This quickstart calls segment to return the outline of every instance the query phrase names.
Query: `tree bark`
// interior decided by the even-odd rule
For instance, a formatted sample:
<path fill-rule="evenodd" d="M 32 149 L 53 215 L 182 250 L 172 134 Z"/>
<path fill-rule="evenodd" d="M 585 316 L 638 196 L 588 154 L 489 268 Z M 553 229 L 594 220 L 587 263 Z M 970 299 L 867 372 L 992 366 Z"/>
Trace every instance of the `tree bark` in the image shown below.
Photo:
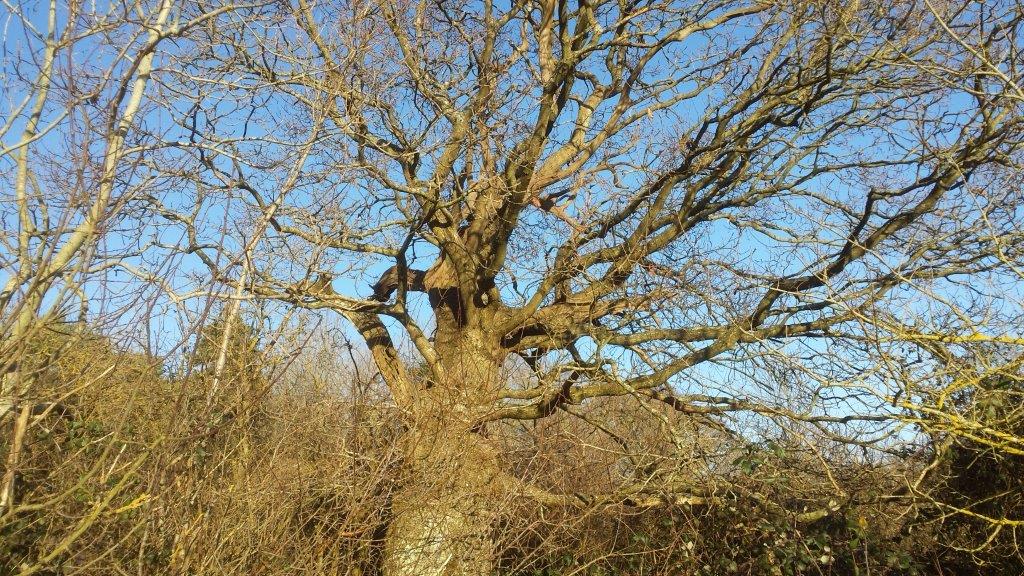
<path fill-rule="evenodd" d="M 485 576 L 491 574 L 494 563 L 495 547 L 491 534 L 500 494 L 497 480 L 499 472 L 496 452 L 482 435 L 472 429 L 487 404 L 497 382 L 501 357 L 496 338 L 480 327 L 439 323 L 435 338 L 442 370 L 440 379 L 436 374 L 417 399 L 405 441 L 405 451 L 407 476 L 392 503 L 392 519 L 385 548 L 385 575 L 390 576 Z"/>
<path fill-rule="evenodd" d="M 498 465 L 495 454 L 482 437 L 468 430 L 461 419 L 440 416 L 433 422 L 422 419 L 423 424 L 406 435 L 407 466 L 408 476 L 393 500 L 392 516 L 385 547 L 385 575 L 390 576 L 486 576 L 492 573 L 495 549 L 490 533 L 496 510 Z"/>

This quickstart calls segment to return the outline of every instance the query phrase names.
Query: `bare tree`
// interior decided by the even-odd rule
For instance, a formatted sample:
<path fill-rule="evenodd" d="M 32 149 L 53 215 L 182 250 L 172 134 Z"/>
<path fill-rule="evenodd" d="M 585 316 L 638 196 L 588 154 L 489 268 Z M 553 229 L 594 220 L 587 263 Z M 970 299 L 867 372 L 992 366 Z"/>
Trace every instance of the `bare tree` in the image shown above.
<path fill-rule="evenodd" d="M 217 92 L 246 91 L 247 104 L 223 112 L 193 157 L 197 182 L 230 190 L 256 213 L 271 214 L 247 288 L 253 295 L 343 314 L 362 337 L 404 418 L 406 463 L 412 476 L 393 503 L 386 564 L 388 574 L 488 574 L 496 552 L 489 532 L 504 497 L 525 496 L 566 507 L 591 502 L 706 502 L 713 495 L 679 475 L 653 473 L 642 486 L 624 484 L 611 494 L 563 495 L 507 474 L 487 432 L 489 423 L 585 413 L 597 397 L 629 396 L 644 406 L 666 405 L 717 431 L 752 436 L 759 420 L 850 445 L 893 451 L 909 438 L 901 423 L 934 400 L 922 387 L 901 391 L 890 372 L 923 374 L 932 360 L 919 360 L 921 339 L 1009 336 L 1020 308 L 993 313 L 1010 267 L 1019 266 L 1020 26 L 1020 3 L 788 1 L 520 2 L 463 6 L 425 2 L 298 2 L 246 14 L 249 34 L 211 39 L 210 48 L 181 68 L 196 102 L 210 103 Z M 202 255 L 202 220 L 176 216 L 195 240 L 188 249 Z M 527 384 L 509 384 L 508 370 L 528 370 Z M 951 301 L 978 296 L 972 305 L 946 306 Z M 214 266 L 221 282 L 239 278 Z"/>
<path fill-rule="evenodd" d="M 4 287 L 0 297 L 0 320 L 2 324 L 3 386 L 0 396 L 2 414 L 17 410 L 0 503 L 5 509 L 13 504 L 13 483 L 21 445 L 32 410 L 32 374 L 18 369 L 17 363 L 27 339 L 39 327 L 65 311 L 70 299 L 87 306 L 83 285 L 94 263 L 93 257 L 102 228 L 124 198 L 117 194 L 118 172 L 132 166 L 134 160 L 126 154 L 128 132 L 135 121 L 153 66 L 154 51 L 158 42 L 173 31 L 169 20 L 171 4 L 167 1 L 136 17 L 121 13 L 82 13 L 78 5 L 64 6 L 54 0 L 45 11 L 19 5 L 6 6 L 6 33 L 22 37 L 22 48 L 6 57 L 3 82 L 9 91 L 0 157 L 9 167 L 12 212 L 4 209 L 4 218 L 17 217 L 3 237 Z M 93 48 L 110 62 L 81 62 L 82 52 Z M 103 36 L 119 37 L 125 48 L 119 53 L 102 51 L 110 46 Z M 58 15 L 67 8 L 72 13 Z"/>
<path fill-rule="evenodd" d="M 643 465 L 600 494 L 564 491 L 510 470 L 495 431 L 512 423 L 561 415 L 616 439 L 601 399 L 629 400 L 660 426 L 677 456 L 688 449 L 680 418 L 702 433 L 743 440 L 775 434 L 894 455 L 911 452 L 938 410 L 952 370 L 946 346 L 973 342 L 1019 348 L 1020 305 L 1002 294 L 1019 285 L 1021 261 L 1021 4 L 918 0 L 513 1 L 508 4 L 297 0 L 248 6 L 171 8 L 165 2 L 138 26 L 135 59 L 116 61 L 122 82 L 99 140 L 106 146 L 88 203 L 71 205 L 66 232 L 42 235 L 32 216 L 44 207 L 25 168 L 14 185 L 21 235 L 5 249 L 18 264 L 1 298 L 6 346 L 40 309 L 58 278 L 70 272 L 116 202 L 111 190 L 119 176 L 146 202 L 157 252 L 195 260 L 184 275 L 210 271 L 198 292 L 170 293 L 177 301 L 227 288 L 229 325 L 244 297 L 339 313 L 362 339 L 401 417 L 403 482 L 392 499 L 383 565 L 390 576 L 492 573 L 500 547 L 493 530 L 508 501 L 522 498 L 561 508 L 714 504 L 717 486 L 703 480 L 723 461 L 676 458 L 688 465 Z M 817 454 L 836 495 L 816 510 L 790 510 L 798 523 L 822 519 L 853 498 Z M 26 154 L 44 141 L 37 114 L 11 123 L 28 127 L 6 154 Z M 151 70 L 155 44 L 185 28 L 166 23 L 170 12 L 191 31 Z M 223 331 L 210 398 L 221 385 L 232 334 Z M 141 103 L 149 106 L 137 131 L 138 147 L 124 144 Z M 33 89 L 45 102 L 50 74 L 45 57 Z M 111 264 L 155 283 L 158 275 L 120 260 Z M 118 171 L 142 165 L 154 184 L 142 190 L 142 177 Z M 45 55 L 66 45 L 38 34 Z M 23 256 L 43 246 L 51 260 Z M 921 495 L 911 485 L 895 497 Z M 994 436 L 1018 448 L 1021 438 Z"/>
<path fill-rule="evenodd" d="M 155 175 L 144 167 L 153 145 L 162 145 L 140 128 L 153 109 L 147 94 L 161 65 L 162 47 L 233 8 L 231 3 L 193 12 L 181 11 L 169 0 L 100 6 L 54 0 L 49 2 L 4 2 L 0 7 L 3 36 L 0 75 L 3 96 L 0 105 L 0 219 L 0 409 L 3 469 L 0 485 L 0 527 L 6 536 L 16 534 L 28 514 L 61 506 L 92 482 L 109 483 L 88 508 L 64 519 L 63 530 L 51 535 L 51 547 L 16 567 L 3 558 L 4 567 L 24 575 L 40 572 L 67 555 L 126 491 L 149 452 L 122 458 L 127 444 L 114 432 L 96 440 L 98 455 L 65 492 L 26 495 L 18 480 L 34 466 L 24 458 L 38 438 L 67 421 L 83 424 L 83 417 L 72 410 L 72 402 L 108 384 L 111 373 L 126 381 L 154 375 L 154 362 L 142 355 L 111 355 L 94 332 L 106 323 L 131 322 L 130 312 L 152 307 L 151 294 L 116 279 L 112 274 L 153 248 L 132 206 L 156 186 Z M 65 356 L 81 361 L 77 369 L 66 369 Z"/>

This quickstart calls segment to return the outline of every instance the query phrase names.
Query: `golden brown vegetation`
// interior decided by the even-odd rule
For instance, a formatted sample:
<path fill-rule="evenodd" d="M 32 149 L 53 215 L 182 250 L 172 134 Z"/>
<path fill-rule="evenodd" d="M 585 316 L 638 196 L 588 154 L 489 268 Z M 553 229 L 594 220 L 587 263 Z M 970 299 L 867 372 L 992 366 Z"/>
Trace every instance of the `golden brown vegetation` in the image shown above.
<path fill-rule="evenodd" d="M 200 338 L 189 375 L 164 369 L 153 359 L 119 350 L 111 341 L 77 324 L 50 326 L 27 347 L 21 370 L 34 370 L 40 386 L 39 402 L 18 468 L 17 487 L 20 502 L 1 518 L 6 574 L 379 574 L 393 493 L 407 478 L 402 466 L 399 422 L 378 381 L 361 381 L 341 368 L 328 351 L 311 344 L 275 384 L 265 381 L 263 354 L 252 331 L 233 341 L 226 388 L 251 392 L 209 401 L 208 353 Z M 726 432 L 708 433 L 687 417 L 666 409 L 662 415 L 678 436 L 671 437 L 635 403 L 613 399 L 591 410 L 599 428 L 567 415 L 535 425 L 514 424 L 490 429 L 487 434 L 502 447 L 504 469 L 550 492 L 548 496 L 508 499 L 493 530 L 500 573 L 523 575 L 602 574 L 1015 574 L 1022 563 L 1011 525 L 993 534 L 989 521 L 1019 514 L 1021 457 L 946 434 L 921 454 L 870 462 L 853 452 L 826 454 L 795 439 L 744 446 Z M 1020 382 L 1007 378 L 987 385 L 987 400 L 971 404 L 989 419 L 1018 417 Z M 680 492 L 706 494 L 702 499 L 678 500 L 673 492 L 602 502 L 596 495 L 614 492 L 625 477 L 663 487 L 668 476 Z M 932 470 L 916 488 L 929 497 L 918 500 L 895 497 L 928 466 Z M 214 323 L 202 336 L 221 337 L 223 325 Z M 573 495 L 574 502 L 555 501 L 554 494 Z M 686 455 L 673 448 L 672 439 L 685 445 Z M 958 508 L 989 517 L 958 514 Z"/>

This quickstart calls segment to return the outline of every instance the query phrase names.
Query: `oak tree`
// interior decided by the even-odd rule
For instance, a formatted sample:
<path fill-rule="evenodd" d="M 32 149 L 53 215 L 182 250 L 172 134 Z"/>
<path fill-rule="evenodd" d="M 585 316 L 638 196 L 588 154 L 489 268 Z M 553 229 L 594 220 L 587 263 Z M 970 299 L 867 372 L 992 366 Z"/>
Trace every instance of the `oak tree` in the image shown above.
<path fill-rule="evenodd" d="M 384 565 L 388 575 L 492 574 L 497 548 L 493 532 L 506 498 L 533 499 L 547 506 L 708 504 L 716 489 L 672 467 L 644 469 L 605 494 L 572 494 L 539 485 L 508 470 L 491 430 L 565 414 L 601 428 L 588 414 L 608 398 L 630 400 L 671 429 L 667 409 L 686 415 L 702 433 L 753 439 L 770 430 L 885 454 L 905 454 L 942 407 L 951 347 L 1022 344 L 1014 336 L 1021 307 L 1003 294 L 1018 285 L 1021 262 L 1021 3 L 950 0 L 542 0 L 460 3 L 432 1 L 296 0 L 242 5 L 220 12 L 164 56 L 174 62 L 155 75 L 148 122 L 138 130 L 153 142 L 144 160 L 156 191 L 140 197 L 159 220 L 162 239 L 177 231 L 173 254 L 193 258 L 234 302 L 253 299 L 342 315 L 361 338 L 401 417 L 405 480 L 391 504 Z M 797 521 L 821 519 L 839 504 L 824 503 L 821 511 L 794 510 Z M 219 9 L 197 2 L 197 15 Z"/>

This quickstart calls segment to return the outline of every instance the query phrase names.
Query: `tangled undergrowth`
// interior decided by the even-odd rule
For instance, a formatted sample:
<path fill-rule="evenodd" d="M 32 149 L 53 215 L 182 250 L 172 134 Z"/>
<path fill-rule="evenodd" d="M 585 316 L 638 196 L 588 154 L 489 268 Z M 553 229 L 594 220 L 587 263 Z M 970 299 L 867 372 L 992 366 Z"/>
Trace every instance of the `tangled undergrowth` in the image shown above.
<path fill-rule="evenodd" d="M 121 351 L 105 337 L 78 330 L 49 330 L 25 353 L 41 393 L 17 478 L 18 504 L 0 519 L 2 574 L 378 574 L 388 525 L 391 493 L 406 480 L 398 447 L 401 431 L 380 386 L 334 364 L 328 353 L 303 355 L 279 380 L 271 383 L 252 334 L 238 338 L 217 395 L 211 395 L 210 359 L 199 345 L 188 372 L 176 373 L 140 354 Z M 979 514 L 994 506 L 1019 505 L 1021 459 L 962 442 L 950 445 L 944 465 L 934 475 L 930 505 L 900 497 L 902 485 L 927 462 L 921 455 L 875 461 L 779 441 L 740 444 L 736 437 L 710 435 L 691 425 L 681 454 L 655 425 L 642 426 L 630 402 L 609 402 L 599 407 L 607 429 L 598 431 L 568 414 L 537 425 L 505 425 L 487 431 L 501 450 L 506 471 L 554 493 L 581 495 L 607 493 L 627 477 L 644 482 L 705 487 L 709 496 L 703 503 L 642 503 L 585 501 L 561 508 L 523 497 L 508 497 L 493 530 L 502 574 L 523 576 L 701 574 L 1017 574 L 1023 564 L 1010 526 L 978 545 L 978 534 L 988 534 L 978 518 L 946 513 L 934 503 L 944 496 L 953 505 L 982 501 Z M 1009 410 L 1005 383 L 999 410 Z M 68 381 L 81 384 L 69 394 Z"/>

